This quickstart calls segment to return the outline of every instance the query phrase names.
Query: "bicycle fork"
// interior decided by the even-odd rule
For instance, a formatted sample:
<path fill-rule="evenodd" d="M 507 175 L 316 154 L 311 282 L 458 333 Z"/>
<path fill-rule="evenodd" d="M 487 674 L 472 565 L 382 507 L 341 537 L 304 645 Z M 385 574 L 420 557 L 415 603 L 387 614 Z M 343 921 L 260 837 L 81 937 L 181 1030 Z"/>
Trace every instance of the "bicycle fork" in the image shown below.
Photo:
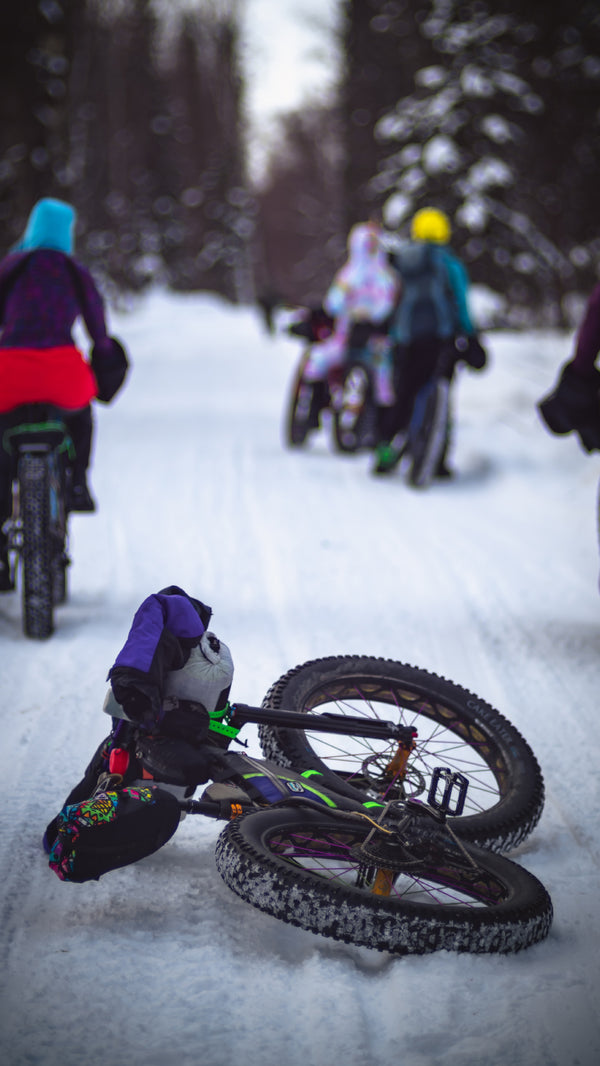
<path fill-rule="evenodd" d="M 391 783 L 404 782 L 406 775 L 406 771 L 409 758 L 411 754 L 416 748 L 416 738 L 407 741 L 403 740 L 399 741 L 395 752 L 384 770 L 384 777 L 390 779 Z"/>

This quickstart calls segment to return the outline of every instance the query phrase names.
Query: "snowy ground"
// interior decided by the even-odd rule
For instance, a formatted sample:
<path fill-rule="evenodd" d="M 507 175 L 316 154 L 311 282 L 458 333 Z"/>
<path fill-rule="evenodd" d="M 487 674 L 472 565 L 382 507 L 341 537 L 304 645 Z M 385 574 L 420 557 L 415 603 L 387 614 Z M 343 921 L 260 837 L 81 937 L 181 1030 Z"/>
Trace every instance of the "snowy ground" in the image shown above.
<path fill-rule="evenodd" d="M 71 601 L 57 613 L 58 630 L 47 644 L 25 641 L 16 594 L 0 599 L 2 723 L 2 918 L 0 934 L 2 1005 L 1 1057 L 8 1066 L 88 1066 L 115 1061 L 133 1066 L 322 1066 L 336 1060 L 351 1066 L 393 1061 L 404 1066 L 594 1066 L 600 1059 L 598 1005 L 600 810 L 597 707 L 600 642 L 596 508 L 597 456 L 586 457 L 574 439 L 553 438 L 543 430 L 533 406 L 569 353 L 570 338 L 549 334 L 489 335 L 490 367 L 483 375 L 463 373 L 455 391 L 458 424 L 453 459 L 459 476 L 424 493 L 369 475 L 369 456 L 334 456 L 324 433 L 305 451 L 291 452 L 280 443 L 282 414 L 300 342 L 267 336 L 251 309 L 233 310 L 208 298 L 177 297 L 155 293 L 132 312 L 113 315 L 113 328 L 127 343 L 134 365 L 129 384 L 113 407 L 99 409 L 93 483 L 100 511 L 72 519 Z M 542 823 L 513 856 L 545 882 L 556 908 L 553 928 L 547 941 L 513 958 L 437 955 L 403 959 L 340 945 L 284 925 L 248 907 L 222 884 L 212 859 L 218 824 L 189 817 L 167 847 L 137 865 L 82 886 L 61 883 L 47 867 L 40 835 L 108 728 L 101 710 L 106 676 L 143 597 L 175 582 L 214 606 L 213 628 L 231 647 L 236 664 L 233 699 L 258 703 L 276 677 L 301 661 L 328 654 L 359 652 L 398 658 L 448 676 L 495 704 L 527 737 L 543 766 L 548 796 Z"/>

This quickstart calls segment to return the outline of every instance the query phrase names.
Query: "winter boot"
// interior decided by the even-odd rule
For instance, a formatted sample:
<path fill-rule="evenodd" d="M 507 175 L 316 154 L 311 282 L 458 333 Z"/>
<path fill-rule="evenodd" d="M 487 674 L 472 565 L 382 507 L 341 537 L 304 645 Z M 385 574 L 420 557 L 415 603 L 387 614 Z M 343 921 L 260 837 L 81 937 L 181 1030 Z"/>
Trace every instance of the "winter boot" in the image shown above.
<path fill-rule="evenodd" d="M 4 534 L 0 532 L 0 592 L 6 592 L 13 591 L 15 587 L 14 577 L 12 573 L 8 556 L 8 550 L 6 538 Z"/>
<path fill-rule="evenodd" d="M 72 480 L 68 490 L 67 502 L 69 511 L 74 512 L 79 512 L 90 513 L 96 511 L 96 504 L 89 490 L 85 474 L 73 471 Z"/>
<path fill-rule="evenodd" d="M 385 475 L 393 472 L 400 462 L 406 446 L 406 439 L 405 435 L 397 434 L 390 443 L 380 442 L 375 449 L 375 454 L 376 460 L 372 472 L 376 475 Z"/>

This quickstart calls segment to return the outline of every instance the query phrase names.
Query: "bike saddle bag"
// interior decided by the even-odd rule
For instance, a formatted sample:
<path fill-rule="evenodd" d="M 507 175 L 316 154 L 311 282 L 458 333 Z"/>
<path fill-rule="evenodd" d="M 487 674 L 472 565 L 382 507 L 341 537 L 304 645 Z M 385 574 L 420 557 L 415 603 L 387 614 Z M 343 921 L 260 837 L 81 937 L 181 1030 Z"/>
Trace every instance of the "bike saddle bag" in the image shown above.
<path fill-rule="evenodd" d="M 196 786 L 209 780 L 211 767 L 212 754 L 210 745 L 197 746 L 179 738 L 147 735 L 139 737 L 136 746 L 135 756 L 144 778 L 171 785 Z"/>
<path fill-rule="evenodd" d="M 171 838 L 180 821 L 181 809 L 179 802 L 171 793 L 152 784 L 145 786 L 99 790 L 89 799 L 63 807 L 57 818 L 57 834 L 49 854 L 49 865 L 61 880 L 80 883 L 98 879 L 109 871 L 129 865 L 155 852 Z"/>

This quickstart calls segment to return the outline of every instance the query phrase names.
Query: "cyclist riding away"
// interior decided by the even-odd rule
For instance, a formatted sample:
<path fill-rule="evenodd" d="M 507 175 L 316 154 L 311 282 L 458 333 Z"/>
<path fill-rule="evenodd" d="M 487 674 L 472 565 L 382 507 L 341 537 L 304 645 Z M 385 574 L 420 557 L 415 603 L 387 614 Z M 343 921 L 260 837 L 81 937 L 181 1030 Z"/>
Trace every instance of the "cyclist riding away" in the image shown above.
<path fill-rule="evenodd" d="M 89 271 L 73 257 L 76 212 L 72 206 L 60 200 L 48 198 L 38 201 L 31 212 L 22 240 L 0 264 L 0 435 L 19 420 L 18 408 L 23 404 L 46 403 L 61 408 L 75 451 L 68 510 L 88 512 L 96 509 L 87 482 L 93 431 L 91 403 L 98 395 L 98 383 L 90 364 L 74 344 L 72 332 L 76 319 L 81 315 L 93 346 L 93 356 L 98 366 L 111 361 L 119 344 L 107 334 L 103 300 Z M 8 567 L 6 544 L 1 528 L 11 511 L 10 459 L 0 443 L 0 591 L 12 588 Z"/>

